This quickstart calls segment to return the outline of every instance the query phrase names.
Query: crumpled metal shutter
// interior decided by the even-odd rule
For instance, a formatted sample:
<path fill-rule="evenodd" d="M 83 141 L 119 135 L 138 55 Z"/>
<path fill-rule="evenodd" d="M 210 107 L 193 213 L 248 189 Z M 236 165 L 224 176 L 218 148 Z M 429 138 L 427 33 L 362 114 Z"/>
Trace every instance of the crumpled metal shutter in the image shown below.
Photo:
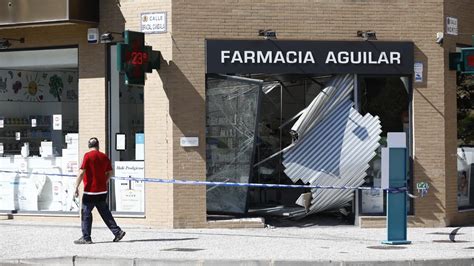
<path fill-rule="evenodd" d="M 312 102 L 293 126 L 292 131 L 296 138 L 294 145 L 283 153 L 283 163 L 287 176 L 294 182 L 300 180 L 306 184 L 328 186 L 359 186 L 363 184 L 370 161 L 376 155 L 375 151 L 379 145 L 381 126 L 379 118 L 370 114 L 363 116 L 354 109 L 351 98 L 354 81 L 352 75 L 340 75 L 331 80 L 328 85 Z M 312 199 L 308 214 L 344 206 L 353 199 L 353 190 L 329 189 L 312 189 Z"/>

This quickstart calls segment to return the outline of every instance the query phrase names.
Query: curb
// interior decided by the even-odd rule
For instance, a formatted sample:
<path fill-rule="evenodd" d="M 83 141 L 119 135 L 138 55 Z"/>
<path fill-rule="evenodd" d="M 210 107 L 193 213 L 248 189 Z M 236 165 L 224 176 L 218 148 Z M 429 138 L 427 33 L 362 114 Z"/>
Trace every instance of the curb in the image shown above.
<path fill-rule="evenodd" d="M 211 266 L 230 265 L 228 266 L 241 265 L 270 266 L 292 265 L 299 266 L 323 266 L 327 265 L 332 266 L 368 266 L 373 265 L 396 266 L 402 265 L 415 266 L 470 266 L 474 265 L 474 257 L 472 258 L 421 260 L 385 261 L 321 261 L 267 260 L 211 260 L 204 260 L 200 259 L 194 260 L 158 259 L 124 258 L 107 258 L 85 257 L 74 256 L 70 257 L 40 258 L 0 260 L 0 265 L 4 266 L 23 265 L 71 265 L 75 266 L 86 265 L 119 265 L 128 266 L 175 265 L 202 265 Z"/>

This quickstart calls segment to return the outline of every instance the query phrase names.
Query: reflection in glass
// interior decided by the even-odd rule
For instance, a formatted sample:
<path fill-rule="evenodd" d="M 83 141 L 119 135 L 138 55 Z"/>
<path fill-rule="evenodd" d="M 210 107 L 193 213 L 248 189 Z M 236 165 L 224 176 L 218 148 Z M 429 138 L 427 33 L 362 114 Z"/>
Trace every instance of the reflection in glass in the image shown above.
<path fill-rule="evenodd" d="M 20 171 L 25 173 L 0 173 L 0 210 L 73 212 L 78 210 L 78 204 L 74 200 L 73 194 L 75 190 L 75 176 L 78 168 L 78 73 L 77 68 L 70 68 L 58 69 L 51 67 L 45 68 L 17 69 L 0 69 L 0 169 L 8 171 Z"/>
<path fill-rule="evenodd" d="M 256 125 L 258 113 L 258 101 L 261 88 L 260 83 L 251 83 L 237 79 L 230 79 L 208 78 L 206 95 L 207 101 L 207 133 L 206 137 L 207 147 L 207 181 L 231 182 L 248 183 L 252 168 Z M 245 213 L 247 206 L 247 187 L 209 187 L 207 193 L 207 211 L 218 211 L 234 213 Z"/>
<path fill-rule="evenodd" d="M 400 77 L 383 77 L 371 78 L 367 77 L 362 79 L 359 93 L 361 110 L 361 114 L 365 115 L 367 113 L 379 116 L 382 127 L 382 131 L 380 145 L 376 152 L 376 156 L 370 161 L 370 167 L 367 171 L 366 181 L 364 186 L 381 188 L 381 176 L 380 172 L 381 160 L 381 147 L 386 147 L 387 132 L 405 132 L 408 140 L 410 139 L 409 132 L 409 95 L 407 90 Z M 384 195 L 377 190 L 371 191 L 360 191 L 361 199 L 361 213 L 366 214 L 382 214 L 384 207 Z M 407 175 L 409 179 L 411 175 Z"/>

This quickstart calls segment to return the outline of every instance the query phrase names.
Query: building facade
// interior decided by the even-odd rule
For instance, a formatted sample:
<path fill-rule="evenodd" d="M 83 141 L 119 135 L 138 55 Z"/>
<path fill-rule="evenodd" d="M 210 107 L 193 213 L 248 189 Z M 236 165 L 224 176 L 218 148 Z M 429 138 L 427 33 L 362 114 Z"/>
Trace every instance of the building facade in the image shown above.
<path fill-rule="evenodd" d="M 308 106 L 317 95 L 309 90 L 321 92 L 332 77 L 331 73 L 297 69 L 292 71 L 210 71 L 209 44 L 227 41 L 255 41 L 255 48 L 270 42 L 280 45 L 286 41 L 298 46 L 304 43 L 317 46 L 326 41 L 333 41 L 349 51 L 355 42 L 379 49 L 379 43 L 386 42 L 396 47 L 407 44 L 413 47 L 401 55 L 419 68 L 410 73 L 363 70 L 363 63 L 353 62 L 354 71 L 337 71 L 333 74 L 349 74 L 355 87 L 351 100 L 362 115 L 378 109 L 381 122 L 382 141 L 388 131 L 406 131 L 408 136 L 410 159 L 410 185 L 426 181 L 430 186 L 428 196 L 410 201 L 409 225 L 431 227 L 467 224 L 474 222 L 473 201 L 467 196 L 467 208 L 459 208 L 459 188 L 457 172 L 456 72 L 449 70 L 449 53 L 464 45 L 471 45 L 471 36 L 474 32 L 474 5 L 468 1 L 437 0 L 420 2 L 416 1 L 249 1 L 245 0 L 196 2 L 184 1 L 106 0 L 97 5 L 99 19 L 73 19 L 45 22 L 40 18 L 22 23 L 11 17 L 0 18 L 0 38 L 12 38 L 10 48 L 0 51 L 0 82 L 5 88 L 0 97 L 3 125 L 0 137 L 4 139 L 2 163 L 4 181 L 3 208 L 17 219 L 35 219 L 38 215 L 58 219 L 78 216 L 68 185 L 86 149 L 87 140 L 94 136 L 102 140 L 102 147 L 113 159 L 116 175 L 183 180 L 226 180 L 212 178 L 216 150 L 237 147 L 234 155 L 244 152 L 247 161 L 226 174 L 236 176 L 235 181 L 290 184 L 289 179 L 279 169 L 278 178 L 273 174 L 280 166 L 253 167 L 256 163 L 291 144 L 291 137 L 281 123 Z M 236 211 L 224 203 L 233 192 L 208 187 L 157 183 L 117 182 L 112 185 L 111 209 L 128 221 L 169 228 L 208 227 L 207 211 L 243 214 L 251 207 L 273 205 L 290 205 L 303 192 L 250 190 L 243 192 L 245 204 Z M 160 70 L 147 74 L 144 87 L 126 86 L 116 68 L 116 43 L 88 43 L 88 29 L 98 27 L 98 32 L 153 31 L 143 26 L 147 24 L 160 26 L 154 33 L 145 34 L 145 43 L 162 53 Z M 255 107 L 237 105 L 234 116 L 249 110 L 244 123 L 255 125 L 249 136 L 250 148 L 242 144 L 245 140 L 234 138 L 231 143 L 216 140 L 215 136 L 233 138 L 236 128 L 216 133 L 212 123 L 222 123 L 210 114 L 222 106 L 213 97 L 223 88 L 236 92 L 244 78 L 258 83 L 244 83 L 247 92 L 263 89 L 267 83 L 279 82 L 279 87 L 262 98 L 241 98 L 246 102 L 254 101 Z M 362 226 L 384 226 L 383 194 L 371 195 L 356 195 L 346 208 L 356 214 L 356 222 Z M 276 31 L 277 40 L 265 40 L 258 30 Z M 199 145 L 182 145 L 183 137 L 198 137 Z M 1 8 L 13 8 L 16 1 L 0 1 Z M 368 30 L 376 33 L 377 40 L 363 40 Z M 43 173 L 43 175 L 17 175 L 17 170 Z M 366 177 L 364 185 L 377 186 L 376 175 L 371 180 Z M 368 159 L 371 171 L 375 173 L 374 156 Z M 394 89 L 393 93 L 377 92 L 375 88 Z M 273 97 L 277 107 L 264 107 Z M 396 118 L 391 117 L 389 108 L 397 108 Z M 442 42 L 437 41 L 437 32 L 445 33 Z M 261 148 L 267 135 L 268 151 Z M 55 177 L 67 174 L 68 182 Z M 279 110 L 273 117 L 265 110 Z M 279 156 L 278 165 L 284 164 L 284 156 Z M 230 166 L 233 159 L 221 157 Z M 148 19 L 162 19 L 154 25 Z M 23 200 L 18 200 L 18 194 L 27 195 Z M 122 36 L 112 34 L 118 43 Z M 448 17 L 458 19 L 450 22 L 448 30 Z M 367 199 L 367 210 L 362 210 Z M 244 166 L 246 173 L 238 172 Z M 24 38 L 24 43 L 14 40 Z"/>

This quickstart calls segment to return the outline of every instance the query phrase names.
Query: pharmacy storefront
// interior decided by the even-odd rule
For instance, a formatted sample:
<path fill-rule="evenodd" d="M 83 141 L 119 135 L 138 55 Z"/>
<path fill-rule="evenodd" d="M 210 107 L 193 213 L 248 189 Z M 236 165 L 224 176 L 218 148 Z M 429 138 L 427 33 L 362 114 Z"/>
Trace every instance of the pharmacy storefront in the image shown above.
<path fill-rule="evenodd" d="M 386 146 L 387 132 L 406 132 L 407 143 L 412 143 L 411 120 L 412 79 L 414 59 L 413 42 L 326 41 L 228 40 L 207 40 L 206 136 L 207 172 L 207 181 L 276 184 L 301 184 L 317 186 L 357 187 L 361 186 L 381 188 L 381 148 Z M 218 187 L 207 191 L 207 207 L 209 212 L 247 213 L 249 209 L 255 210 L 281 206 L 287 209 L 290 216 L 299 216 L 333 210 L 361 215 L 385 215 L 384 193 L 379 190 L 366 190 L 355 194 L 353 190 L 248 188 Z M 295 202 L 305 198 L 311 202 L 307 208 L 296 208 Z M 411 169 L 406 176 L 412 176 Z"/>
<path fill-rule="evenodd" d="M 8 215 L 16 219 L 45 219 L 78 219 L 80 202 L 73 198 L 74 180 L 89 138 L 99 137 L 102 150 L 112 159 L 115 176 L 122 177 L 313 186 L 362 187 L 377 188 L 381 186 L 381 148 L 386 147 L 388 132 L 405 132 L 408 151 L 407 187 L 417 196 L 416 184 L 426 182 L 431 186 L 425 198 L 407 199 L 410 226 L 462 225 L 472 221 L 474 201 L 474 152 L 470 143 L 457 147 L 456 128 L 456 72 L 448 69 L 449 54 L 471 43 L 466 35 L 445 34 L 442 40 L 435 33 L 447 30 L 446 17 L 458 17 L 459 33 L 472 32 L 471 4 L 452 11 L 443 1 L 401 5 L 393 1 L 388 9 L 386 1 L 328 4 L 324 1 L 235 2 L 231 6 L 214 0 L 205 6 L 196 1 L 129 1 L 61 0 L 44 2 L 0 0 L 0 171 L 0 215 Z M 213 227 L 215 214 L 234 217 L 271 215 L 302 218 L 310 215 L 341 214 L 360 226 L 384 226 L 386 195 L 378 189 L 360 191 L 298 188 L 197 186 L 152 182 L 140 182 L 116 179 L 111 182 L 108 203 L 117 218 L 137 223 L 168 228 Z M 119 51 L 123 44 L 129 45 L 132 74 L 136 68 L 142 82 L 139 86 L 127 84 L 119 58 L 128 57 Z M 160 52 L 159 69 L 141 73 L 146 67 L 149 47 Z M 142 32 L 145 38 L 135 43 L 126 41 L 125 31 Z M 430 18 L 409 15 L 428 12 Z M 349 19 L 339 20 L 342 9 Z M 68 10 L 79 3 L 78 13 Z"/>

